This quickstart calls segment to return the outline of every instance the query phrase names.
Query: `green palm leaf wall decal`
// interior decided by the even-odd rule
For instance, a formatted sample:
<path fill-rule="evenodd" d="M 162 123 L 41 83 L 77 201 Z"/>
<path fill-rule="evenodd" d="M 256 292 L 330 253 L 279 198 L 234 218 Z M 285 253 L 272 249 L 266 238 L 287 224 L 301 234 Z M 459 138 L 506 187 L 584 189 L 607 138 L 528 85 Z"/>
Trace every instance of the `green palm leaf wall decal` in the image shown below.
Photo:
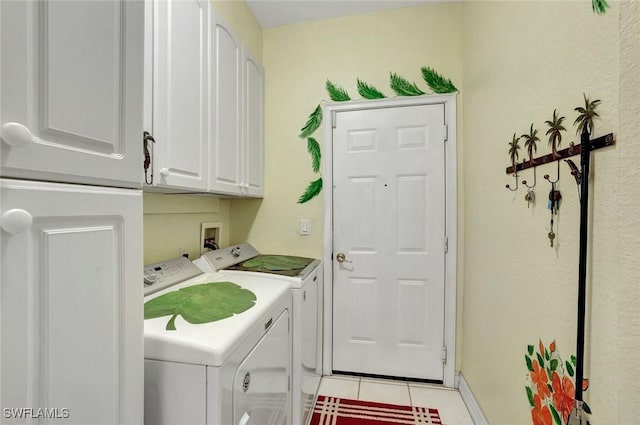
<path fill-rule="evenodd" d="M 305 125 L 301 130 L 300 138 L 304 139 L 308 137 L 316 131 L 319 127 L 322 121 L 323 116 L 322 115 L 322 110 L 319 104 L 309 117 Z"/>
<path fill-rule="evenodd" d="M 316 196 L 321 192 L 323 183 L 322 179 L 321 177 L 316 180 L 311 182 L 310 183 L 303 194 L 300 197 L 298 201 L 299 204 L 305 203 Z"/>
<path fill-rule="evenodd" d="M 378 99 L 385 98 L 384 94 L 374 87 L 364 82 L 357 78 L 357 88 L 359 93 L 363 98 L 370 99 Z"/>
<path fill-rule="evenodd" d="M 609 6 L 606 0 L 592 0 L 592 8 L 594 13 L 602 15 L 606 12 L 606 10 Z"/>
<path fill-rule="evenodd" d="M 390 73 L 390 85 L 393 91 L 400 96 L 411 96 L 424 95 L 425 93 L 418 88 L 415 83 L 410 82 L 404 78 L 394 73 Z"/>
<path fill-rule="evenodd" d="M 347 92 L 341 87 L 333 83 L 329 79 L 326 82 L 326 89 L 330 97 L 334 101 L 338 101 L 338 102 L 351 100 L 351 99 Z"/>
<path fill-rule="evenodd" d="M 318 173 L 320 169 L 321 157 L 321 151 L 320 146 L 316 139 L 309 137 L 307 140 L 307 149 L 312 158 L 312 168 L 315 173 Z"/>
<path fill-rule="evenodd" d="M 432 90 L 436 93 L 440 94 L 447 93 L 451 93 L 457 91 L 457 88 L 453 84 L 450 79 L 445 78 L 433 69 L 434 68 L 427 67 L 422 67 L 421 69 L 423 77 L 425 81 Z"/>

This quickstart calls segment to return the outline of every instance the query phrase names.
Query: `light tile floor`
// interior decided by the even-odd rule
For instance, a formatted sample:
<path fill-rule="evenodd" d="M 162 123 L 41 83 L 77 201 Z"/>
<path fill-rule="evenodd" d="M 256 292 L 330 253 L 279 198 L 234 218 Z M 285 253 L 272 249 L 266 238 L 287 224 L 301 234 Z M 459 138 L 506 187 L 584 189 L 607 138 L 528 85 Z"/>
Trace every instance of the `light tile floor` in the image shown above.
<path fill-rule="evenodd" d="M 403 405 L 411 405 L 438 409 L 443 425 L 474 425 L 466 407 L 458 391 L 434 385 L 417 383 L 367 378 L 362 378 L 339 375 L 322 377 L 318 394 L 337 397 Z"/>

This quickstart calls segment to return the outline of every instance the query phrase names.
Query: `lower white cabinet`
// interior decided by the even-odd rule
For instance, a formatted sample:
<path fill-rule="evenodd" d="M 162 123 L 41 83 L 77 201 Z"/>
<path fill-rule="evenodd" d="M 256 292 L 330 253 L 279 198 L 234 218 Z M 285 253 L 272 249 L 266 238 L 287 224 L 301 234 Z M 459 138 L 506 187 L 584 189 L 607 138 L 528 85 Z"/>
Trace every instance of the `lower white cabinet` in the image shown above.
<path fill-rule="evenodd" d="M 42 182 L 0 179 L 1 221 L 0 374 L 1 378 L 0 399 L 5 423 L 32 423 L 28 419 L 37 414 L 44 414 L 38 422 L 86 425 L 143 424 L 143 392 L 142 241 L 142 196 L 140 190 L 103 188 Z"/>

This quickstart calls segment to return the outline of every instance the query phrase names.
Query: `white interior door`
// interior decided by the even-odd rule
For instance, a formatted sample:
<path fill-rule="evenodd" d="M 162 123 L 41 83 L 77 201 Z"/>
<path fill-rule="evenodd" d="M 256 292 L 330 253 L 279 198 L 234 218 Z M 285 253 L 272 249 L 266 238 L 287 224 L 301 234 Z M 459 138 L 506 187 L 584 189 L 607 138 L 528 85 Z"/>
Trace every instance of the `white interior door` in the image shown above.
<path fill-rule="evenodd" d="M 443 381 L 444 376 L 443 351 L 444 341 L 445 245 L 445 112 L 444 104 L 432 104 L 337 112 L 333 137 L 333 369 L 338 371 Z M 344 254 L 344 261 L 339 261 L 340 254 Z"/>

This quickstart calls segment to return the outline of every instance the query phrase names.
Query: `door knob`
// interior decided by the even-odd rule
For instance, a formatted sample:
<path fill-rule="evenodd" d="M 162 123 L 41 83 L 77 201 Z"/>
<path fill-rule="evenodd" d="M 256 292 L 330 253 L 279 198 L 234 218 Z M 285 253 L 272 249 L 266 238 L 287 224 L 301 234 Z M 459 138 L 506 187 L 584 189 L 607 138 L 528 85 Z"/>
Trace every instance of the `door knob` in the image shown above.
<path fill-rule="evenodd" d="M 162 168 L 160 172 L 160 174 L 164 177 L 168 177 L 170 174 L 170 172 L 168 168 Z"/>
<path fill-rule="evenodd" d="M 336 258 L 339 263 L 347 262 L 345 263 L 352 263 L 352 261 L 346 259 L 346 255 L 343 253 L 341 252 L 336 255 Z"/>
<path fill-rule="evenodd" d="M 17 234 L 22 233 L 28 229 L 31 226 L 33 219 L 30 213 L 22 209 L 10 209 L 2 214 L 2 229 L 9 233 L 13 234 Z"/>
<path fill-rule="evenodd" d="M 15 122 L 8 122 L 2 125 L 2 139 L 10 146 L 18 148 L 23 147 L 27 145 L 32 142 L 33 138 L 32 134 L 28 128 L 22 124 Z"/>

